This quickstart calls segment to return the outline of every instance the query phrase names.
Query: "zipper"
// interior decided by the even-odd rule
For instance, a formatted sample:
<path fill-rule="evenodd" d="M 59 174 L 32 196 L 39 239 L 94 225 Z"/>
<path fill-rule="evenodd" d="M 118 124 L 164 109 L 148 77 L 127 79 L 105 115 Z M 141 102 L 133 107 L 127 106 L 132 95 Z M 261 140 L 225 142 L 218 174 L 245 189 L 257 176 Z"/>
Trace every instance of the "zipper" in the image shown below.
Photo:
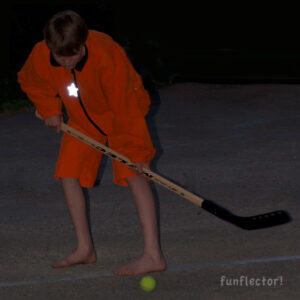
<path fill-rule="evenodd" d="M 92 119 L 87 112 L 84 106 L 81 98 L 80 93 L 78 86 L 76 77 L 74 69 L 71 69 L 74 80 L 76 86 L 78 90 L 77 89 L 78 95 L 78 99 L 81 106 L 85 114 L 88 119 L 92 124 L 102 135 L 106 136 L 108 135 L 104 133 L 101 129 Z"/>

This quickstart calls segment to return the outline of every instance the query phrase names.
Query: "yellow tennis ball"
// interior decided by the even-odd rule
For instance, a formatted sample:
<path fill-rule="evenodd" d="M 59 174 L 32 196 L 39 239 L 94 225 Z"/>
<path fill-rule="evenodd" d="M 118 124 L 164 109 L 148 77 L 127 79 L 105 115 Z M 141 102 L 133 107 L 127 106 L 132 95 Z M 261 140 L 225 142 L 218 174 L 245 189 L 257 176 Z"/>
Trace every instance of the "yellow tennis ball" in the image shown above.
<path fill-rule="evenodd" d="M 143 277 L 142 278 L 140 281 L 140 285 L 143 291 L 148 292 L 150 292 L 154 290 L 156 286 L 156 282 L 154 278 L 152 276 L 148 275 Z"/>

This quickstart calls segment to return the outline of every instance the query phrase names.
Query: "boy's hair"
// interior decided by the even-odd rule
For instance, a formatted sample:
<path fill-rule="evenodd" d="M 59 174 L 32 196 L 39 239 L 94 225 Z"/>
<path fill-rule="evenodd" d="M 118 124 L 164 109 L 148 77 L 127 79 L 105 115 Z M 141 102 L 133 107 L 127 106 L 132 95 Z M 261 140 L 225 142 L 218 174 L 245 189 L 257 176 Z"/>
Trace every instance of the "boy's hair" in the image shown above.
<path fill-rule="evenodd" d="M 45 41 L 49 49 L 54 53 L 58 55 L 65 56 L 70 56 L 75 55 L 79 51 L 81 46 L 85 43 L 88 33 L 88 29 L 86 24 L 82 17 L 75 12 L 70 10 L 66 10 L 58 13 L 51 17 L 48 21 L 44 28 L 43 33 Z"/>

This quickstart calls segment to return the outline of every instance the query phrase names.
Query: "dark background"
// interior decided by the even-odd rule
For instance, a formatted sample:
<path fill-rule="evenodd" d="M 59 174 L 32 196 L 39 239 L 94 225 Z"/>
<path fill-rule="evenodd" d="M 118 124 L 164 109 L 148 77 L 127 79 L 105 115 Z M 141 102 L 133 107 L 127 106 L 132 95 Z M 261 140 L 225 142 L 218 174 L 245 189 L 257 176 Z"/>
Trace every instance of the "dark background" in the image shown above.
<path fill-rule="evenodd" d="M 180 81 L 219 82 L 279 82 L 298 83 L 300 74 L 299 20 L 297 7 L 274 3 L 264 6 L 253 2 L 237 4 L 213 2 L 183 1 L 176 3 L 172 1 L 128 1 L 100 0 L 98 1 L 52 1 L 48 4 L 35 1 L 29 3 L 14 1 L 1 8 L 1 27 L 2 33 L 1 60 L 2 64 L 1 73 L 2 78 L 15 78 L 16 72 L 20 69 L 35 43 L 42 39 L 42 29 L 47 19 L 60 10 L 73 9 L 83 16 L 90 28 L 99 30 L 109 34 L 124 47 L 135 66 L 146 82 L 154 82 L 155 87 Z"/>

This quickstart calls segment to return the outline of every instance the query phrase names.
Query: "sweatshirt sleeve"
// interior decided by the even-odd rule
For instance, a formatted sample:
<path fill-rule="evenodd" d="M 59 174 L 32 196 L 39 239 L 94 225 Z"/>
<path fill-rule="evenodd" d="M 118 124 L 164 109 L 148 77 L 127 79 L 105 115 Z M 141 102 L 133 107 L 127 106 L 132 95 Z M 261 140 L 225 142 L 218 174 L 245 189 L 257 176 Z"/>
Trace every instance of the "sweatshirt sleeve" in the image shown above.
<path fill-rule="evenodd" d="M 105 94 L 110 107 L 114 114 L 113 129 L 110 138 L 110 143 L 113 148 L 129 158 L 133 162 L 149 162 L 154 157 L 155 152 L 145 118 L 150 106 L 150 96 L 143 86 L 142 80 L 136 72 L 130 62 L 123 48 L 113 41 L 112 48 L 103 74 L 102 81 L 104 86 Z"/>
<path fill-rule="evenodd" d="M 47 61 L 47 57 L 44 56 L 43 50 L 40 44 L 37 44 L 33 49 L 22 68 L 18 73 L 18 81 L 22 89 L 28 97 L 34 104 L 39 113 L 44 119 L 56 115 L 62 114 L 62 105 L 61 100 L 57 97 L 58 93 L 56 89 L 51 85 L 50 80 L 47 80 L 47 76 L 49 76 L 50 71 L 48 65 L 51 63 Z"/>

